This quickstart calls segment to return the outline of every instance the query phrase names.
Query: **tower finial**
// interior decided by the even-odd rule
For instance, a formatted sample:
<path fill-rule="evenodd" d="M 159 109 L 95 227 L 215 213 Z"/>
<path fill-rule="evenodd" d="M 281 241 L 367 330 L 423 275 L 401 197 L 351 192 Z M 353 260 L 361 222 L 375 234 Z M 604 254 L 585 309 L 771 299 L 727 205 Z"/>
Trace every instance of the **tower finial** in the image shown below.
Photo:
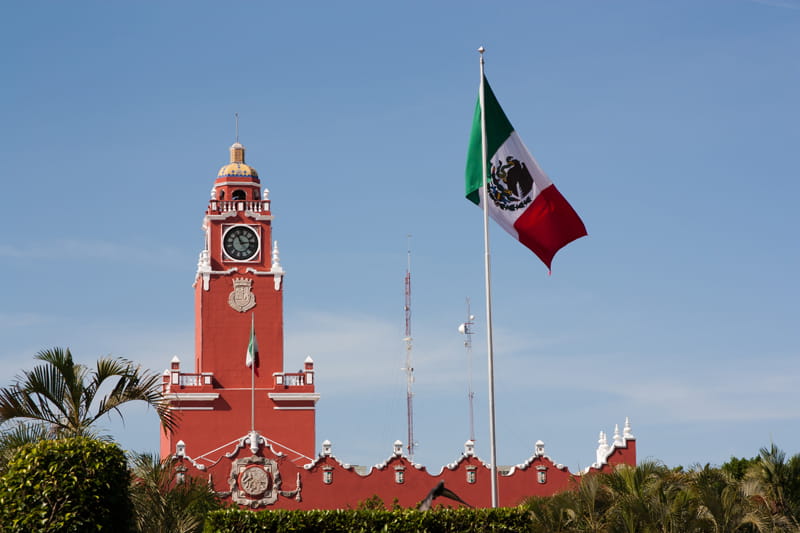
<path fill-rule="evenodd" d="M 634 437 L 632 433 L 630 421 L 629 417 L 626 417 L 624 426 L 623 431 L 623 438 L 627 440 L 628 439 L 634 439 Z"/>
<path fill-rule="evenodd" d="M 235 142 L 239 144 L 239 116 L 238 112 L 235 112 Z"/>

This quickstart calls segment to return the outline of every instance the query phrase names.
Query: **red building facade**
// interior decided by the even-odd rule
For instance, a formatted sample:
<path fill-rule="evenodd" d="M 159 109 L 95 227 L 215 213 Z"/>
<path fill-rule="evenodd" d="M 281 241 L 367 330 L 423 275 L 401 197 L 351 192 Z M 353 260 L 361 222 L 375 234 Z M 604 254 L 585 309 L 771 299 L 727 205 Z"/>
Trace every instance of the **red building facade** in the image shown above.
<path fill-rule="evenodd" d="M 199 259 L 195 283 L 195 345 L 194 372 L 184 372 L 177 356 L 163 375 L 163 393 L 181 419 L 173 432 L 161 436 L 161 455 L 177 457 L 177 476 L 192 475 L 209 479 L 219 494 L 243 506 L 254 508 L 315 509 L 351 508 L 376 495 L 389 505 L 396 501 L 403 507 L 414 507 L 441 481 L 473 507 L 490 507 L 490 468 L 475 455 L 473 442 L 467 441 L 462 456 L 433 475 L 404 456 L 402 442 L 396 441 L 389 459 L 367 470 L 344 463 L 333 456 L 331 443 L 324 440 L 320 454 L 315 455 L 315 406 L 320 397 L 315 388 L 314 362 L 307 357 L 300 372 L 284 373 L 283 334 L 283 271 L 276 242 L 272 241 L 272 216 L 267 188 L 262 189 L 257 172 L 244 161 L 245 148 L 237 142 L 230 149 L 230 162 L 219 171 L 203 221 L 206 242 Z M 511 506 L 533 495 L 549 495 L 569 488 L 575 479 L 588 472 L 606 470 L 620 464 L 636 465 L 636 444 L 627 419 L 622 434 L 616 427 L 611 445 L 602 432 L 594 465 L 581 474 L 573 474 L 544 454 L 544 443 L 536 442 L 532 456 L 525 462 L 502 471 L 498 478 L 499 505 Z M 245 365 L 252 331 L 259 345 L 255 368 Z M 459 505 L 447 499 L 447 505 Z"/>

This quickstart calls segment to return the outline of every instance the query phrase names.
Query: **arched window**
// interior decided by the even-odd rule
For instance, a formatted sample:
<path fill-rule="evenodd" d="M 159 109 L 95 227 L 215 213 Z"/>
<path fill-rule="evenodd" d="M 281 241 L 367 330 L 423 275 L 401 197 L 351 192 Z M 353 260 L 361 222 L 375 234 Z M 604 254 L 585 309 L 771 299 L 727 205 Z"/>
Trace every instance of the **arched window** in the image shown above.
<path fill-rule="evenodd" d="M 246 192 L 240 189 L 236 189 L 238 190 L 234 190 L 231 197 L 233 201 L 244 200 L 246 199 Z"/>

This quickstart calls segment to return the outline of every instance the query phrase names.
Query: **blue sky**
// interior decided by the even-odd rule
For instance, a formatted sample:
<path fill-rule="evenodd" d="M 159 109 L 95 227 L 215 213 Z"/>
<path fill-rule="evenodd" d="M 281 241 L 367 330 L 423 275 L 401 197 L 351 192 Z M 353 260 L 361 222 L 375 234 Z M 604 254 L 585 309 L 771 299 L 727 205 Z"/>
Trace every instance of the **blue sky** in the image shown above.
<path fill-rule="evenodd" d="M 416 460 L 435 470 L 458 457 L 468 436 L 467 357 L 457 329 L 470 296 L 477 324 L 474 341 L 477 453 L 488 461 L 482 223 L 480 211 L 463 198 L 463 167 L 478 84 L 478 46 L 486 46 L 486 74 L 513 124 L 541 165 L 582 217 L 590 234 L 557 254 L 551 276 L 534 255 L 493 226 L 492 246 L 499 464 L 516 464 L 529 457 L 538 438 L 554 460 L 576 470 L 593 462 L 598 433 L 631 418 L 641 458 L 657 458 L 669 464 L 722 463 L 732 455 L 751 456 L 772 440 L 790 453 L 800 452 L 800 368 L 798 208 L 800 0 L 569 0 L 561 2 L 250 2 L 233 5 L 207 2 L 15 2 L 0 7 L 0 145 L 6 222 L 0 235 L 0 381 L 6 385 L 43 347 L 68 346 L 85 363 L 105 354 L 126 356 L 160 372 L 176 354 L 189 364 L 193 351 L 193 277 L 202 241 L 201 222 L 211 185 L 234 139 L 234 112 L 241 114 L 240 139 L 273 200 L 274 230 L 287 276 L 285 288 L 286 368 L 293 371 L 309 354 L 316 360 L 319 393 L 317 440 L 331 439 L 335 455 L 345 462 L 369 465 L 381 462 L 406 435 L 403 300 L 407 234 L 412 236 Z M 107 428 L 127 449 L 156 450 L 159 430 L 153 414 L 135 407 Z"/>

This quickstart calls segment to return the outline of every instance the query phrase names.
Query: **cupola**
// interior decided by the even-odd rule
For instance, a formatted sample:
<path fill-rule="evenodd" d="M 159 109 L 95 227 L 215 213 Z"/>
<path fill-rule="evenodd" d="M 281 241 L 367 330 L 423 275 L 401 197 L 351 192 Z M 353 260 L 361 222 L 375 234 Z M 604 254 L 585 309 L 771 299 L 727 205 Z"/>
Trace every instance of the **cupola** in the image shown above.
<path fill-rule="evenodd" d="M 230 148 L 230 162 L 220 169 L 211 192 L 211 212 L 220 209 L 224 211 L 237 210 L 261 211 L 265 206 L 268 211 L 268 201 L 265 205 L 261 201 L 260 180 L 257 171 L 245 163 L 245 147 L 237 141 Z M 245 201 L 250 203 L 232 204 L 224 202 L 240 202 Z M 251 202 L 258 202 L 257 206 Z"/>
<path fill-rule="evenodd" d="M 245 147 L 241 144 L 237 142 L 230 146 L 230 163 L 222 167 L 218 174 L 217 178 L 249 178 L 258 179 L 258 174 L 256 170 L 245 163 Z"/>

